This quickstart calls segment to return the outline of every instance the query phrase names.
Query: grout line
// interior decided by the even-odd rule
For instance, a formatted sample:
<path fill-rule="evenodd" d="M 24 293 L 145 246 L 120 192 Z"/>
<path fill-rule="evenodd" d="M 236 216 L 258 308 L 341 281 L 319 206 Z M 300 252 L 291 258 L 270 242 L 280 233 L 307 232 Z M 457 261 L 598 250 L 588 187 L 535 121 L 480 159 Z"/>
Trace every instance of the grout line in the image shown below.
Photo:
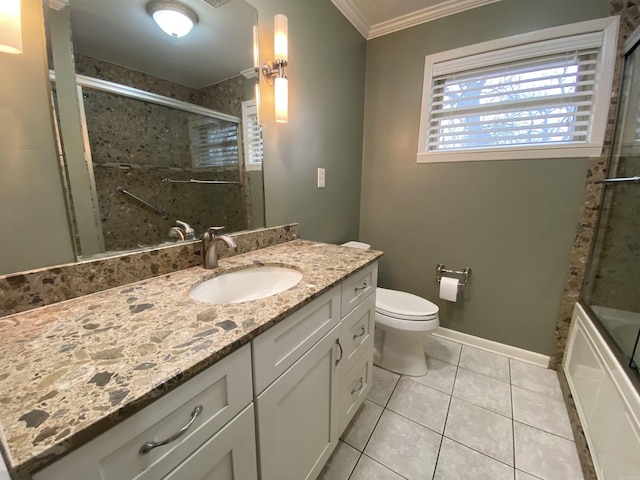
<path fill-rule="evenodd" d="M 482 373 L 472 370 L 468 368 L 462 367 L 459 366 L 458 368 L 475 374 L 498 381 L 503 383 L 510 384 L 510 380 L 507 381 L 499 379 L 495 377 Z"/>
<path fill-rule="evenodd" d="M 551 432 L 550 432 L 539 427 L 534 426 L 519 420 L 518 421 L 514 420 L 514 422 L 532 428 L 541 432 L 546 433 L 553 436 L 558 438 L 575 444 L 575 440 L 572 440 L 555 433 Z"/>
<path fill-rule="evenodd" d="M 386 469 L 394 473 L 403 479 L 408 480 L 407 477 L 392 469 L 389 466 L 385 465 L 379 461 L 372 457 L 363 453 L 363 456 L 365 456 L 374 462 L 382 466 Z"/>
<path fill-rule="evenodd" d="M 508 467 L 514 470 L 516 470 L 514 466 L 509 464 L 486 453 L 464 444 L 460 441 L 444 435 L 445 438 L 466 448 L 484 456 L 490 459 Z M 527 472 L 522 471 L 526 474 Z"/>
<path fill-rule="evenodd" d="M 514 470 L 514 477 L 515 479 L 516 456 L 516 450 L 515 427 L 514 413 L 513 390 L 512 378 L 511 365 L 511 360 L 508 361 L 509 378 L 510 400 L 511 405 L 512 435 L 512 447 Z"/>
<path fill-rule="evenodd" d="M 346 480 L 349 480 L 353 475 L 363 455 L 363 453 L 358 451 L 359 455 L 357 460 L 351 470 Z"/>
<path fill-rule="evenodd" d="M 449 402 L 447 410 L 445 417 L 445 423 L 443 427 L 443 431 L 441 437 L 435 464 L 434 466 L 433 477 L 435 477 L 438 465 L 438 461 L 440 460 L 440 455 L 442 448 L 443 441 L 445 437 L 444 434 L 445 433 L 447 424 L 452 402 L 453 396 L 453 392 L 455 389 L 455 384 L 457 377 L 458 371 L 460 367 L 457 364 L 456 371 L 454 375 L 454 383 L 451 394 L 449 398 Z"/>

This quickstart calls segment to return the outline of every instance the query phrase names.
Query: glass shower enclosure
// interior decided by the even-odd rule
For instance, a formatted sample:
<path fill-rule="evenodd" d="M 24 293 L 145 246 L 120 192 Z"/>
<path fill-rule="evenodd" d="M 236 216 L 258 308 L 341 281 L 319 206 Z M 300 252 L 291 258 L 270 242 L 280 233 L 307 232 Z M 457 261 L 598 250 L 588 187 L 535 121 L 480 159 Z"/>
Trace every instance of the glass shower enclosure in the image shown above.
<path fill-rule="evenodd" d="M 589 263 L 586 280 L 581 299 L 584 306 L 590 309 L 597 324 L 620 359 L 628 368 L 629 375 L 636 379 L 640 378 L 638 370 L 640 363 L 640 47 L 640 31 L 636 31 L 627 44 L 614 141 L 607 179 L 600 181 L 604 186 L 604 196 L 594 246 Z"/>

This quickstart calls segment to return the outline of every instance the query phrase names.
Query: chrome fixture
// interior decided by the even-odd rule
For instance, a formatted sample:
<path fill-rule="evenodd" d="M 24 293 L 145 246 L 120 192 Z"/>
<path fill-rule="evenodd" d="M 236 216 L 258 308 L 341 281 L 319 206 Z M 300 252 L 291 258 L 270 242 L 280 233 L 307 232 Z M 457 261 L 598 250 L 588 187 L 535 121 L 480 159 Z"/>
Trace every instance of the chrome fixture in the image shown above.
<path fill-rule="evenodd" d="M 179 240 L 195 240 L 195 230 L 187 223 L 176 219 L 176 225 L 170 229 L 168 234 L 170 238 L 176 238 Z"/>
<path fill-rule="evenodd" d="M 635 176 L 631 177 L 611 178 L 599 180 L 594 181 L 595 184 L 628 184 L 633 183 L 640 184 L 640 176 Z"/>
<path fill-rule="evenodd" d="M 146 5 L 147 11 L 162 30 L 169 35 L 176 38 L 182 37 L 186 35 L 190 32 L 194 25 L 198 23 L 198 17 L 194 11 L 186 5 L 177 1 L 171 0 L 153 0 Z"/>
<path fill-rule="evenodd" d="M 165 216 L 165 212 L 152 205 L 148 202 L 137 196 L 131 193 L 119 185 L 115 190 L 119 193 L 129 197 L 144 206 L 158 214 Z"/>
<path fill-rule="evenodd" d="M 275 106 L 275 118 L 278 123 L 288 123 L 288 80 L 285 74 L 285 68 L 288 64 L 288 21 L 286 16 L 278 13 L 274 18 L 274 60 L 271 65 L 265 64 L 262 68 L 262 74 L 275 88 L 274 96 Z"/>
<path fill-rule="evenodd" d="M 457 275 L 462 277 L 459 282 L 459 286 L 462 287 L 466 286 L 468 283 L 472 272 L 471 268 L 466 267 L 461 270 L 454 270 L 446 269 L 444 264 L 438 264 L 436 270 L 436 280 L 439 284 L 443 275 L 444 274 L 448 274 Z"/>
<path fill-rule="evenodd" d="M 164 178 L 160 181 L 163 183 L 170 183 L 175 184 L 179 183 L 202 184 L 220 184 L 239 185 L 243 184 L 240 182 L 229 181 L 213 180 L 199 180 L 195 179 L 183 180 L 177 180 L 166 178 Z"/>
<path fill-rule="evenodd" d="M 216 234 L 226 227 L 210 227 L 204 234 L 202 239 L 203 259 L 203 267 L 206 269 L 213 269 L 218 267 L 217 248 L 218 243 L 223 242 L 230 248 L 237 252 L 237 245 L 233 239 L 226 235 L 218 235 Z"/>

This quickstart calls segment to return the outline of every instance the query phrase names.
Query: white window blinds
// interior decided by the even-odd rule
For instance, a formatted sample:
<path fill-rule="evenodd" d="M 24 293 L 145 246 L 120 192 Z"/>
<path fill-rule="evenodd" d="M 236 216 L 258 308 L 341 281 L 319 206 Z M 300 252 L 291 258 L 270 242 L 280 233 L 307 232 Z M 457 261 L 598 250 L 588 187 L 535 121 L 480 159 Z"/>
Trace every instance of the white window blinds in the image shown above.
<path fill-rule="evenodd" d="M 197 116 L 199 117 L 192 117 L 189 121 L 189 126 L 192 160 L 194 168 L 201 168 L 221 166 L 231 166 L 238 165 L 239 161 L 239 152 L 238 125 L 227 121 L 213 118 Z"/>
<path fill-rule="evenodd" d="M 242 111 L 244 142 L 245 164 L 246 170 L 259 170 L 262 168 L 263 154 L 263 148 L 262 129 L 258 119 L 256 100 L 242 102 Z"/>
<path fill-rule="evenodd" d="M 445 161 L 451 159 L 462 160 L 599 155 L 604 135 L 615 52 L 615 35 L 612 46 L 605 39 L 605 28 L 569 36 L 560 29 L 533 33 L 532 38 L 554 37 L 541 41 L 524 43 L 517 37 L 478 45 L 474 54 L 463 54 L 460 49 L 430 56 L 426 58 L 418 161 L 424 161 L 419 156 L 442 155 Z M 569 25 L 567 30 L 593 29 L 593 23 Z M 515 156 L 501 155 L 501 151 L 520 151 Z M 500 48 L 490 49 L 492 43 L 500 44 Z M 517 44 L 508 47 L 509 40 Z"/>

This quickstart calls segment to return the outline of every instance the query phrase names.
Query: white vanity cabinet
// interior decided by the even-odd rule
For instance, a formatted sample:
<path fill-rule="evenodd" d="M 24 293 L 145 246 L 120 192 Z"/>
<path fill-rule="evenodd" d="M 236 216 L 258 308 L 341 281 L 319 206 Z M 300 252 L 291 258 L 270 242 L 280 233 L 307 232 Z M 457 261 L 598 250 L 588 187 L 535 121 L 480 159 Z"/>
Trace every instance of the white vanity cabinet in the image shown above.
<path fill-rule="evenodd" d="M 375 309 L 375 289 L 377 278 L 377 263 L 358 272 L 351 278 L 321 296 L 253 341 L 254 386 L 261 480 L 311 480 L 317 477 L 337 444 L 339 437 L 370 389 L 373 357 L 373 336 Z"/>
<path fill-rule="evenodd" d="M 256 472 L 256 464 L 252 401 L 250 346 L 246 345 L 134 415 L 33 476 L 33 480 L 129 480 L 158 480 L 170 474 L 168 478 L 196 480 L 200 478 L 230 479 L 237 478 L 251 480 L 257 477 L 233 472 L 242 466 L 242 471 Z M 222 470 L 231 468 L 231 474 L 226 476 L 202 477 L 180 474 L 185 468 L 178 468 L 187 457 L 197 459 L 193 466 L 206 460 L 211 471 L 219 462 Z M 169 438 L 186 426 L 192 418 L 192 423 L 178 439 L 165 445 L 153 448 L 146 453 L 141 453 L 141 448 L 148 442 L 159 442 Z M 242 441 L 233 443 L 229 431 L 241 431 Z M 196 450 L 204 444 L 209 446 L 209 453 L 200 456 Z M 242 448 L 244 442 L 253 445 L 253 449 Z M 226 458 L 230 456 L 234 457 L 231 465 Z M 219 461 L 212 464 L 213 457 L 219 457 Z"/>

